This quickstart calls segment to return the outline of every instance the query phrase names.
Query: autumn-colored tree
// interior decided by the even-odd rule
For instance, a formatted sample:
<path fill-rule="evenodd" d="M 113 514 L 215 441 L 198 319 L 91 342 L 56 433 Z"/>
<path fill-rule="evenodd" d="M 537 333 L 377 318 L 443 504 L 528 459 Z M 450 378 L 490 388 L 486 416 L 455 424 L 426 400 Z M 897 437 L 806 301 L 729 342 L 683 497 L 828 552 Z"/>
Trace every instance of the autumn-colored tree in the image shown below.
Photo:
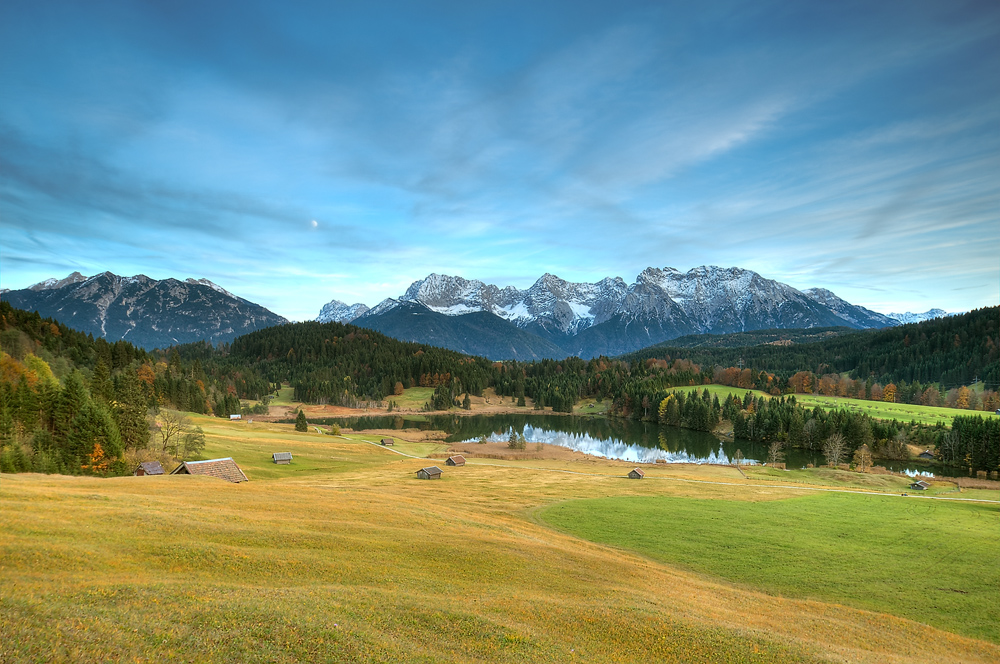
<path fill-rule="evenodd" d="M 154 384 L 156 377 L 152 368 L 147 364 L 142 364 L 139 368 L 137 373 L 139 380 L 140 380 L 150 386 Z"/>
<path fill-rule="evenodd" d="M 809 394 L 812 392 L 813 380 L 812 374 L 810 372 L 800 371 L 791 376 L 788 381 L 790 387 L 797 393 Z"/>
<path fill-rule="evenodd" d="M 862 444 L 855 452 L 853 456 L 853 462 L 856 470 L 863 473 L 869 471 L 872 465 L 872 456 L 867 444 Z"/>
<path fill-rule="evenodd" d="M 393 394 L 397 396 L 402 395 L 404 391 L 404 387 L 402 381 L 396 381 L 393 390 Z"/>
<path fill-rule="evenodd" d="M 927 387 L 924 391 L 921 397 L 921 404 L 927 406 L 940 406 L 940 393 L 935 387 Z"/>
<path fill-rule="evenodd" d="M 87 463 L 81 467 L 85 471 L 102 474 L 107 472 L 109 462 L 105 455 L 100 443 L 95 443 L 92 451 L 87 457 Z"/>
<path fill-rule="evenodd" d="M 883 390 L 883 394 L 882 401 L 890 403 L 895 403 L 896 399 L 897 386 L 893 383 L 889 383 Z"/>
<path fill-rule="evenodd" d="M 956 408 L 961 409 L 968 409 L 970 404 L 970 392 L 969 388 L 963 386 L 958 389 L 955 405 Z"/>
<path fill-rule="evenodd" d="M 870 400 L 877 401 L 882 401 L 884 394 L 883 388 L 880 384 L 876 383 L 871 386 L 870 395 Z"/>
<path fill-rule="evenodd" d="M 738 387 L 746 389 L 749 389 L 753 387 L 753 382 L 751 374 L 751 371 L 748 367 L 747 369 L 743 369 L 738 380 Z"/>

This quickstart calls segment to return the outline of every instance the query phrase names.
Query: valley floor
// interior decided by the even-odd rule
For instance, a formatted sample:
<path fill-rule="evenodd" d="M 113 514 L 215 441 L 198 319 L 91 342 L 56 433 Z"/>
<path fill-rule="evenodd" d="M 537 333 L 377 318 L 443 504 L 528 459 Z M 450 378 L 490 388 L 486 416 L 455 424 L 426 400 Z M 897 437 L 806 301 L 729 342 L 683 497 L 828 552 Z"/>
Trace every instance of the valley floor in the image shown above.
<path fill-rule="evenodd" d="M 991 662 L 1000 660 L 997 609 L 982 598 L 998 588 L 998 514 L 995 492 L 974 496 L 991 502 L 960 502 L 901 496 L 889 477 L 866 493 L 811 491 L 808 474 L 743 479 L 735 469 L 703 466 L 648 466 L 646 481 L 628 481 L 626 464 L 595 459 L 472 460 L 458 469 L 419 457 L 447 451 L 437 440 L 399 440 L 393 451 L 371 443 L 374 436 L 295 433 L 290 425 L 197 419 L 209 438 L 205 457 L 233 456 L 252 481 L 238 485 L 199 476 L 100 478 L 5 474 L 0 481 L 0 654 L 2 662 L 182 660 L 188 661 L 501 662 L 820 662 Z M 897 523 L 920 528 L 927 551 L 892 536 L 823 570 L 824 582 L 811 590 L 798 572 L 775 582 L 772 569 L 783 554 L 797 571 L 811 564 L 807 556 L 836 556 L 837 541 L 856 548 L 852 514 L 862 533 L 893 533 Z M 914 610 L 899 590 L 913 574 L 913 605 L 940 605 L 945 613 Z M 435 462 L 445 470 L 440 481 L 418 481 L 414 471 Z M 814 475 L 818 487 L 854 490 L 833 473 Z M 609 530 L 598 522 L 623 507 L 627 515 Z M 291 466 L 269 463 L 275 451 L 292 451 Z M 749 546 L 727 547 L 743 530 L 754 530 Z M 819 548 L 794 548 L 807 537 L 814 522 Z M 714 526 L 715 518 L 742 519 L 740 528 Z M 747 568 L 744 573 L 725 568 L 728 555 Z M 684 501 L 675 523 L 669 501 Z M 838 591 L 836 578 L 859 577 Z M 797 519 L 792 537 L 780 526 Z M 705 547 L 704 565 L 692 559 Z M 837 524 L 819 522 L 836 512 Z M 900 556 L 914 556 L 912 569 Z M 979 558 L 960 555 L 964 547 Z"/>

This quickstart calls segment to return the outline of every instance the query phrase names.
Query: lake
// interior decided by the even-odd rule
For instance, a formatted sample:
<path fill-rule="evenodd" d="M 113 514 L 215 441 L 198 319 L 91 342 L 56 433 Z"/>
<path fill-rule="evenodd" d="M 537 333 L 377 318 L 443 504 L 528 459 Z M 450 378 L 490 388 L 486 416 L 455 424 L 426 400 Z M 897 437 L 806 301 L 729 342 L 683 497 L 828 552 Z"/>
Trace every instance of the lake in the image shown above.
<path fill-rule="evenodd" d="M 739 449 L 747 463 L 758 464 L 766 461 L 767 445 L 744 440 L 722 441 L 710 433 L 652 423 L 612 418 L 534 414 L 502 414 L 498 415 L 393 415 L 312 420 L 312 424 L 336 424 L 357 431 L 373 429 L 401 429 L 441 430 L 448 434 L 445 442 L 471 442 L 486 436 L 489 441 L 507 441 L 511 428 L 529 441 L 557 445 L 593 455 L 640 463 L 651 463 L 662 460 L 668 463 L 698 463 L 729 464 Z M 912 475 L 959 475 L 962 469 L 911 462 L 892 462 L 877 460 L 877 464 Z M 826 462 L 821 452 L 792 448 L 785 450 L 787 468 L 805 468 L 808 464 L 821 465 Z"/>

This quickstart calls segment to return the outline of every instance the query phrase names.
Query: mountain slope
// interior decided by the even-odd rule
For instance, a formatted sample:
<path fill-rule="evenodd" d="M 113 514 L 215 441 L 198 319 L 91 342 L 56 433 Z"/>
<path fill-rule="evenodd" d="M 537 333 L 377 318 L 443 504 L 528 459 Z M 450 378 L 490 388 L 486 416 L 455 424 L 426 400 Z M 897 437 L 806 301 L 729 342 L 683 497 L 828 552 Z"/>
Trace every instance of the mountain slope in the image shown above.
<path fill-rule="evenodd" d="M 233 295 L 207 280 L 182 282 L 176 279 L 154 280 L 142 275 L 123 277 L 105 272 L 82 280 L 78 273 L 60 281 L 48 280 L 27 289 L 5 292 L 0 297 L 18 308 L 38 312 L 43 316 L 53 318 L 68 326 L 113 341 L 124 339 L 147 349 L 204 340 L 214 343 L 231 341 L 239 335 L 289 321 L 258 305 Z"/>
<path fill-rule="evenodd" d="M 545 358 L 562 357 L 567 354 L 563 349 L 537 336 L 519 329 L 511 323 L 488 312 L 474 312 L 461 315 L 450 316 L 433 311 L 420 303 L 404 302 L 381 314 L 365 315 L 353 321 L 353 325 L 374 330 L 399 340 L 426 343 L 467 354 L 480 356 L 495 360 L 514 359 L 527 361 Z"/>

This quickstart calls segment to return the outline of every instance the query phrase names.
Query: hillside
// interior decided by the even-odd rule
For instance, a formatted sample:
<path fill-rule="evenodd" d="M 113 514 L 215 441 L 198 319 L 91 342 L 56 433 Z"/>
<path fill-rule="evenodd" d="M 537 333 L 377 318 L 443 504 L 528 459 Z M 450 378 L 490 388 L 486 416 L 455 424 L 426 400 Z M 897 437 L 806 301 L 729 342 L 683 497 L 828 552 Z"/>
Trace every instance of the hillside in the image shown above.
<path fill-rule="evenodd" d="M 429 343 L 466 354 L 485 357 L 496 360 L 511 359 L 525 361 L 564 356 L 566 352 L 556 344 L 521 329 L 506 320 L 486 312 L 473 312 L 458 316 L 448 316 L 434 311 L 418 303 L 404 302 L 384 313 L 376 316 L 363 316 L 355 320 L 355 325 L 375 330 L 394 338 L 406 341 Z"/>
<path fill-rule="evenodd" d="M 787 345 L 760 345 L 718 348 L 679 346 L 666 342 L 622 357 L 629 361 L 669 356 L 673 358 L 681 357 L 704 366 L 736 366 L 742 358 L 745 367 L 788 375 L 800 371 L 811 371 L 816 373 L 847 372 L 856 378 L 872 378 L 880 383 L 918 381 L 923 383 L 938 382 L 948 387 L 972 384 L 975 379 L 994 390 L 1000 385 L 1000 307 L 990 307 L 959 315 L 884 329 L 861 331 L 815 342 Z"/>
<path fill-rule="evenodd" d="M 342 437 L 294 432 L 290 425 L 234 423 L 197 417 L 207 436 L 206 457 L 233 457 L 251 480 L 237 485 L 209 477 L 183 476 L 103 478 L 32 475 L 4 476 L 0 502 L 0 631 L 0 660 L 7 662 L 72 661 L 392 662 L 809 663 L 844 660 L 872 664 L 924 661 L 946 664 L 995 662 L 999 656 L 996 603 L 991 601 L 998 568 L 990 562 L 998 512 L 994 504 L 904 498 L 905 479 L 873 476 L 869 487 L 856 486 L 860 474 L 818 470 L 743 478 L 733 469 L 703 466 L 648 467 L 644 481 L 627 481 L 627 464 L 595 459 L 590 462 L 472 460 L 435 481 L 416 480 L 415 471 L 438 460 L 405 457 L 354 434 Z M 412 429 L 397 437 L 398 450 L 416 456 L 441 450 Z M 747 510 L 760 525 L 737 545 L 725 540 Z M 294 454 L 291 465 L 275 466 L 269 454 L 280 449 Z M 809 477 L 822 486 L 851 492 L 809 491 Z M 828 563 L 817 581 L 814 559 Z M 818 538 L 804 537 L 816 521 Z M 930 572 L 905 577 L 914 568 Z"/>

